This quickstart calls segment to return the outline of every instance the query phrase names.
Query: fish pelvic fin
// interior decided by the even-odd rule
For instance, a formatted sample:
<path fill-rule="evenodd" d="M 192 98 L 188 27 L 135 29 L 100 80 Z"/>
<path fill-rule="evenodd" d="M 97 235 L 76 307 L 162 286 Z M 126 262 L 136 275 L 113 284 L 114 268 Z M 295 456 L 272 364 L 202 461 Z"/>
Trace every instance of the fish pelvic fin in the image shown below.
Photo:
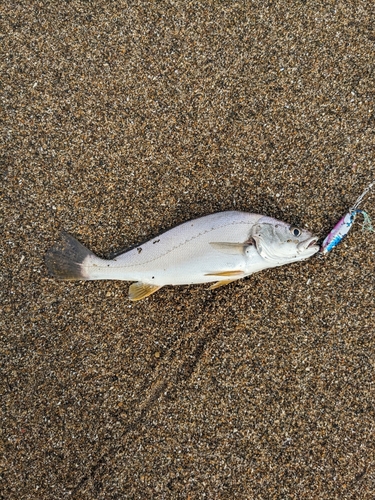
<path fill-rule="evenodd" d="M 136 283 L 131 284 L 129 288 L 129 299 L 132 301 L 136 301 L 141 300 L 145 298 L 159 290 L 162 287 L 156 285 L 148 284 L 140 282 L 136 282 Z"/>
<path fill-rule="evenodd" d="M 89 279 L 84 272 L 82 264 L 86 257 L 91 256 L 97 258 L 94 253 L 89 250 L 68 233 L 62 231 L 61 236 L 61 241 L 53 247 L 47 251 L 45 258 L 45 263 L 48 269 L 50 275 L 60 280 L 85 280 Z"/>
<path fill-rule="evenodd" d="M 238 278 L 236 279 L 231 279 L 219 281 L 210 286 L 209 289 L 212 290 L 228 284 L 238 280 Z"/>

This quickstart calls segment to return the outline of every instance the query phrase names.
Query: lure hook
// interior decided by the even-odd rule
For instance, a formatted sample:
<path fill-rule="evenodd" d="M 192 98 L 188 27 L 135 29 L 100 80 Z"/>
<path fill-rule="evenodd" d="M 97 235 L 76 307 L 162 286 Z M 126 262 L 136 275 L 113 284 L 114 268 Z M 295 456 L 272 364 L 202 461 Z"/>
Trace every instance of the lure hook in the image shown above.
<path fill-rule="evenodd" d="M 373 182 L 369 184 L 369 185 L 358 198 L 351 209 L 349 210 L 352 211 L 358 208 L 363 199 L 372 188 L 374 184 L 374 182 Z"/>

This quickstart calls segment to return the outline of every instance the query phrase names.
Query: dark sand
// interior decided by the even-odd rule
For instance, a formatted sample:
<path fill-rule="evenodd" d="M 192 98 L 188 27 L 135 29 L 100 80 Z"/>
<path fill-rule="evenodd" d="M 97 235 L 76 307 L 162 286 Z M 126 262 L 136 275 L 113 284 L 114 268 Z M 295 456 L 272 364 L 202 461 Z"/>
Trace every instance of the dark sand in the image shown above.
<path fill-rule="evenodd" d="M 48 277 L 43 260 L 46 251 L 64 228 L 101 256 L 146 239 L 189 218 L 231 208 L 267 214 L 309 228 L 323 237 L 375 176 L 375 2 L 265 1 L 246 2 L 8 2 L 2 8 L 2 98 L 4 105 L 2 183 L 5 224 L 2 231 L 3 275 L 1 431 L 2 449 L 1 498 L 6 499 L 373 499 L 375 494 L 375 451 L 374 236 L 355 226 L 347 240 L 324 260 L 318 258 L 265 272 L 212 292 L 205 286 L 168 287 L 140 303 L 129 303 L 126 282 L 58 282 Z M 373 192 L 363 206 L 375 217 Z"/>

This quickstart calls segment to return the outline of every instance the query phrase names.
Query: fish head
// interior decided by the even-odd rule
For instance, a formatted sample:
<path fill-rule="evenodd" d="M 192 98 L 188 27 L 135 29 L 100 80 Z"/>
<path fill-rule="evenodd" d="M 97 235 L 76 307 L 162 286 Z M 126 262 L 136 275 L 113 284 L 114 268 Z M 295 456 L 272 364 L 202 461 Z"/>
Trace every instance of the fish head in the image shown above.
<path fill-rule="evenodd" d="M 308 231 L 275 219 L 268 217 L 261 217 L 253 227 L 250 236 L 253 241 L 258 253 L 266 260 L 274 263 L 275 266 L 307 259 L 319 251 L 319 247 L 316 243 L 318 238 Z"/>

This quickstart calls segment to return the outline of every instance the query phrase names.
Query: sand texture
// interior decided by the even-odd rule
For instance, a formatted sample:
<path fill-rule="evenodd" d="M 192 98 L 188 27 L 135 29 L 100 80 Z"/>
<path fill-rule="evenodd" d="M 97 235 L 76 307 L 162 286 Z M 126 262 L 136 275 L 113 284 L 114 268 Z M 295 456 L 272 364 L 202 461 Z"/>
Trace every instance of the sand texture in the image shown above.
<path fill-rule="evenodd" d="M 211 292 L 206 285 L 166 287 L 138 304 L 128 301 L 128 283 L 119 281 L 61 282 L 48 277 L 43 255 L 58 240 L 60 231 L 65 229 L 101 257 L 146 240 L 185 220 L 218 211 L 233 209 L 265 214 L 306 228 L 323 238 L 375 176 L 375 3 L 371 1 L 159 1 L 7 1 L 1 8 L 2 187 L 0 356 L 1 364 L 0 498 L 6 500 L 56 500 L 189 499 L 372 500 L 375 495 L 375 301 L 374 296 L 375 234 L 363 232 L 358 221 L 345 241 L 328 256 L 265 271 Z M 375 191 L 371 192 L 362 206 L 375 218 Z"/>

